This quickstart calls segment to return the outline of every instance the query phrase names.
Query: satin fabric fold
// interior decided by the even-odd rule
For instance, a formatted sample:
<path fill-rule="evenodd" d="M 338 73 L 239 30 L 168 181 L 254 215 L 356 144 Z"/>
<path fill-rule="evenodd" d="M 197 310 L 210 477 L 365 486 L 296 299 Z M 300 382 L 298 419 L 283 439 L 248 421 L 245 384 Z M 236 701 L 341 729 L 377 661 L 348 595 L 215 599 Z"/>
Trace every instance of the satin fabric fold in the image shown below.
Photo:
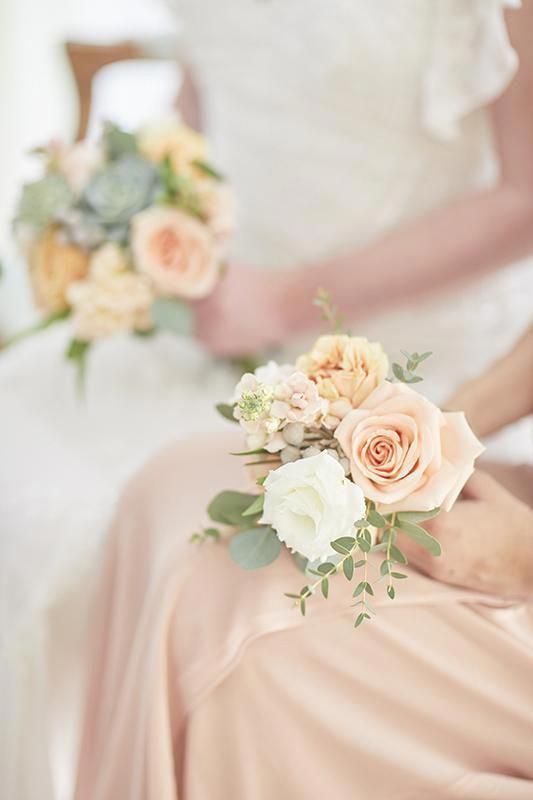
<path fill-rule="evenodd" d="M 129 485 L 112 529 L 96 614 L 92 664 L 75 800 L 304 800 L 370 797 L 374 800 L 438 797 L 472 798 L 497 796 L 502 800 L 520 800 L 529 789 L 533 798 L 533 616 L 529 607 L 438 584 L 411 570 L 392 603 L 385 595 L 376 598 L 377 617 L 354 631 L 350 585 L 341 577 L 332 581 L 330 599 L 313 598 L 303 619 L 283 594 L 298 589 L 303 580 L 287 553 L 264 571 L 242 572 L 231 562 L 225 544 L 192 545 L 188 537 L 204 521 L 206 504 L 216 491 L 243 486 L 242 463 L 226 454 L 237 447 L 233 435 L 200 439 L 165 450 Z"/>

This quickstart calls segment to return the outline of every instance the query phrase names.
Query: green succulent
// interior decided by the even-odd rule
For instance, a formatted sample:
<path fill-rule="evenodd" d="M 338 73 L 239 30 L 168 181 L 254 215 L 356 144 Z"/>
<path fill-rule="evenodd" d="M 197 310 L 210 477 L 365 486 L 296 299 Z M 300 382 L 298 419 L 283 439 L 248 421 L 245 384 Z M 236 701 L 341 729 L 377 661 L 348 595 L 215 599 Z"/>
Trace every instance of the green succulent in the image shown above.
<path fill-rule="evenodd" d="M 75 200 L 74 194 L 63 177 L 59 173 L 51 172 L 41 179 L 24 186 L 18 205 L 15 217 L 15 223 L 21 223 L 30 225 L 36 228 L 43 228 L 52 222 L 58 219 L 71 207 Z"/>
<path fill-rule="evenodd" d="M 92 178 L 84 193 L 83 201 L 103 225 L 120 226 L 128 222 L 132 216 L 151 204 L 155 195 L 158 179 L 157 170 L 147 161 L 134 155 L 123 155 Z"/>

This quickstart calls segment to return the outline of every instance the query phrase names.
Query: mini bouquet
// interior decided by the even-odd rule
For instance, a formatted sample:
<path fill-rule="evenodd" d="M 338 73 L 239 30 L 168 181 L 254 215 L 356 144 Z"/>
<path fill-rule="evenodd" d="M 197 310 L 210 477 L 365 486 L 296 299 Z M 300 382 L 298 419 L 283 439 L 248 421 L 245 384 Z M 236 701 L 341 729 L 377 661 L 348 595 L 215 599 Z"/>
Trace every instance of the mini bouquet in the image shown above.
<path fill-rule="evenodd" d="M 187 302 L 207 296 L 216 285 L 234 222 L 233 195 L 218 172 L 209 164 L 207 140 L 175 119 L 163 125 L 144 128 L 132 134 L 108 123 L 96 144 L 87 141 L 68 146 L 55 142 L 36 151 L 45 161 L 45 176 L 23 188 L 13 224 L 17 241 L 27 258 L 35 301 L 47 316 L 35 329 L 39 330 L 66 317 L 72 317 L 74 334 L 66 356 L 82 364 L 92 342 L 122 331 L 146 335 L 164 327 L 177 333 L 188 332 L 191 312 Z"/>
<path fill-rule="evenodd" d="M 376 593 L 371 572 L 385 582 L 388 598 L 395 599 L 397 581 L 407 577 L 400 569 L 408 561 L 398 545 L 399 531 L 438 557 L 441 545 L 420 524 L 453 507 L 483 448 L 470 429 L 463 413 L 443 412 L 412 386 L 422 380 L 417 370 L 430 353 L 406 354 L 406 366 L 394 363 L 389 377 L 389 361 L 381 345 L 345 333 L 320 336 L 309 353 L 301 355 L 294 364 L 281 366 L 273 362 L 241 377 L 231 404 L 220 406 L 218 410 L 241 425 L 247 443 L 243 455 L 258 487 L 252 494 L 224 490 L 212 500 L 207 511 L 212 521 L 231 528 L 229 554 L 244 570 L 269 566 L 285 547 L 289 549 L 309 580 L 298 593 L 287 593 L 305 615 L 307 599 L 319 591 L 327 599 L 330 579 L 339 574 L 354 582 L 355 627 L 370 619 L 373 612 L 368 598 Z M 219 539 L 222 530 L 212 526 L 193 536 L 193 540 Z M 380 553 L 369 561 L 369 553 Z"/>

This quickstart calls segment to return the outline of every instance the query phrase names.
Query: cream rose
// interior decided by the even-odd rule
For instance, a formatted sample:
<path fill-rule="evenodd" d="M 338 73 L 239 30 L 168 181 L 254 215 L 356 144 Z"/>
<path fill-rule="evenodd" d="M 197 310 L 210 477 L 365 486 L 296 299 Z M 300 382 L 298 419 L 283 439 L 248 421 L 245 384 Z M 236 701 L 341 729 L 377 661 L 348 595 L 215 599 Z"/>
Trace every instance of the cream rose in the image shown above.
<path fill-rule="evenodd" d="M 312 561 L 325 560 L 334 553 L 330 543 L 339 537 L 353 535 L 355 522 L 365 516 L 365 498 L 360 488 L 345 477 L 344 472 L 338 461 L 323 451 L 318 455 L 287 464 L 270 472 L 264 484 L 265 494 L 262 522 L 270 525 L 275 529 L 280 540 L 291 549 Z"/>
<path fill-rule="evenodd" d="M 298 359 L 296 367 L 316 382 L 320 395 L 330 402 L 329 419 L 325 421 L 332 429 L 349 409 L 358 407 L 376 387 L 384 381 L 388 371 L 388 359 L 380 343 L 372 343 L 362 337 L 351 337 L 347 335 L 327 335 L 319 338 L 310 352 Z"/>
<path fill-rule="evenodd" d="M 153 296 L 149 282 L 146 278 L 132 271 L 121 248 L 113 244 L 107 244 L 95 252 L 91 260 L 90 274 L 88 279 L 71 285 L 68 291 L 68 298 L 72 306 L 74 326 L 77 338 L 86 341 L 91 341 L 117 333 L 138 330 L 148 330 L 152 325 L 150 317 L 150 308 L 153 301 Z"/>
<path fill-rule="evenodd" d="M 47 313 L 54 313 L 68 308 L 67 291 L 72 282 L 78 281 L 86 275 L 89 267 L 89 254 L 75 245 L 65 241 L 58 229 L 51 227 L 31 246 L 29 254 L 30 268 L 30 278 L 35 299 L 37 306 Z"/>
<path fill-rule="evenodd" d="M 132 235 L 131 244 L 134 261 L 138 270 L 150 278 L 159 292 L 187 299 L 198 299 L 206 296 L 213 290 L 219 275 L 218 253 L 209 230 L 194 218 L 176 208 L 155 206 L 137 214 L 132 221 Z"/>
<path fill-rule="evenodd" d="M 206 139 L 200 134 L 176 119 L 171 119 L 157 124 L 144 127 L 139 133 L 137 138 L 139 150 L 146 158 L 156 163 L 160 163 L 165 157 L 169 157 L 174 170 L 179 174 L 194 172 L 193 161 L 205 161 L 208 157 L 208 147 Z"/>
<path fill-rule="evenodd" d="M 352 411 L 344 418 L 336 430 L 335 435 L 350 461 L 353 480 L 361 487 L 366 497 L 388 512 L 401 511 L 426 511 L 438 507 L 449 511 L 474 468 L 474 462 L 484 449 L 474 435 L 462 413 L 444 413 L 428 400 L 404 384 L 385 382 L 369 395 L 359 408 Z"/>

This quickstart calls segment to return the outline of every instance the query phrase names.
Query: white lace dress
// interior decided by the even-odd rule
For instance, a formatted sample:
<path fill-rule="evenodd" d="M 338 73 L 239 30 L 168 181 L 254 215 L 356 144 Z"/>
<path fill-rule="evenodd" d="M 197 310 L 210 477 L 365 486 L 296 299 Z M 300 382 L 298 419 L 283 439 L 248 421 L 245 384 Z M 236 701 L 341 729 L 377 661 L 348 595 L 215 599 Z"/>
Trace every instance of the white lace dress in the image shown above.
<path fill-rule="evenodd" d="M 196 70 L 205 91 L 207 121 L 217 159 L 234 183 L 241 209 L 235 256 L 241 262 L 280 270 L 364 245 L 389 229 L 498 179 L 486 105 L 505 90 L 518 65 L 508 41 L 503 16 L 504 0 L 333 0 L 175 0 L 183 23 L 182 50 Z M 0 582 L 2 619 L 0 765 L 0 797 L 47 800 L 53 796 L 50 762 L 55 759 L 50 700 L 57 715 L 69 690 L 69 709 L 74 712 L 86 607 L 99 547 L 114 501 L 127 475 L 166 440 L 217 425 L 210 404 L 228 394 L 233 378 L 228 369 L 212 362 L 196 344 L 161 337 L 152 341 L 119 340 L 100 346 L 91 361 L 87 402 L 78 403 L 69 367 L 61 361 L 68 330 L 53 330 L 0 356 Z M 426 371 L 430 391 L 437 400 L 510 346 L 531 318 L 532 264 L 515 264 L 470 286 L 409 305 L 365 322 L 363 334 L 381 339 L 392 354 L 400 348 L 432 349 L 436 356 Z M 531 446 L 524 429 L 511 445 L 512 456 L 522 459 Z"/>

